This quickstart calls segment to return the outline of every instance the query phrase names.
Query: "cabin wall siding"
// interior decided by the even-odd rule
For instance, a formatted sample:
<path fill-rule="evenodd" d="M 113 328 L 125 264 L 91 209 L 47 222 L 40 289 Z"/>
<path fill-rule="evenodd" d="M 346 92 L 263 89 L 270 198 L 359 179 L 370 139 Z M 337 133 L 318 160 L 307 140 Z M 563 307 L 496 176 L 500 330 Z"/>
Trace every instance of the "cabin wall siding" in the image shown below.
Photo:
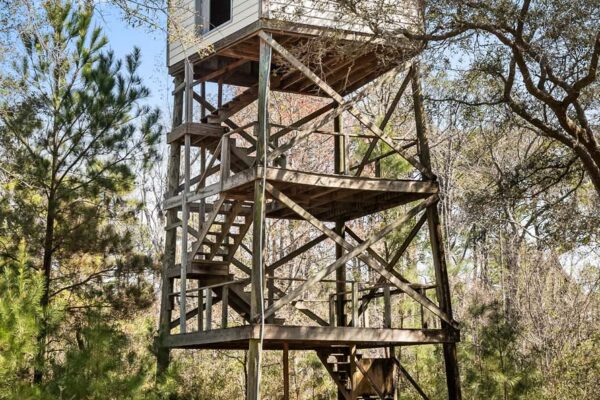
<path fill-rule="evenodd" d="M 320 27 L 346 30 L 364 33 L 372 33 L 372 30 L 353 15 L 342 10 L 337 2 L 330 0 L 270 0 L 268 18 L 293 22 Z M 418 29 L 422 24 L 420 17 L 420 0 L 375 0 L 373 6 L 383 10 L 387 7 L 395 12 L 374 13 L 371 17 L 376 18 L 380 24 L 389 30 L 404 28 Z M 401 1 L 404 6 L 400 10 L 397 4 Z"/>
<path fill-rule="evenodd" d="M 169 28 L 168 66 L 174 65 L 197 52 L 207 48 L 212 44 L 262 19 L 291 22 L 313 26 L 317 28 L 329 28 L 346 30 L 364 33 L 372 33 L 371 29 L 351 15 L 340 10 L 338 4 L 332 0 L 233 0 L 232 20 L 204 35 L 196 34 L 196 18 L 195 5 L 197 0 L 176 0 L 176 5 L 171 11 L 172 17 L 176 23 L 178 29 Z M 388 12 L 375 15 L 385 28 L 392 30 L 405 28 L 417 31 L 422 25 L 420 10 L 421 0 L 374 0 L 380 6 L 390 6 L 394 13 Z M 401 1 L 405 6 L 398 10 L 398 1 Z"/>
<path fill-rule="evenodd" d="M 198 51 L 201 51 L 214 43 L 238 31 L 255 22 L 259 19 L 259 11 L 261 0 L 232 0 L 232 20 L 202 36 L 196 34 L 196 23 L 195 0 L 180 0 L 178 6 L 170 12 L 179 29 L 171 28 L 169 31 L 169 52 L 168 57 L 169 61 L 168 66 L 174 65 Z"/>

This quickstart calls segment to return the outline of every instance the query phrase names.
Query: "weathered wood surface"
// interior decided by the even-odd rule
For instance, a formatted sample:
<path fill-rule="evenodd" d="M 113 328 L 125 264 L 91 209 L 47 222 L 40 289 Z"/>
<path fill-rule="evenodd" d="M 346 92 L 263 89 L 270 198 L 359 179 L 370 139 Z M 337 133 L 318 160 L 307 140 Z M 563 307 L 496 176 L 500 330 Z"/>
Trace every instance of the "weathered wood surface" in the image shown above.
<path fill-rule="evenodd" d="M 391 345 L 430 344 L 453 342 L 458 341 L 458 334 L 448 332 L 438 329 L 425 330 L 413 329 L 392 329 L 341 327 L 293 326 L 270 325 L 266 324 L 264 328 L 264 349 L 283 350 L 283 343 L 288 343 L 290 350 L 326 349 L 338 345 L 355 345 L 359 348 L 371 348 Z M 171 348 L 215 348 L 248 349 L 248 340 L 253 339 L 257 340 L 260 336 L 260 325 L 247 325 L 238 327 L 230 327 L 226 329 L 214 329 L 208 332 L 194 332 L 171 335 L 165 338 L 165 345 Z"/>

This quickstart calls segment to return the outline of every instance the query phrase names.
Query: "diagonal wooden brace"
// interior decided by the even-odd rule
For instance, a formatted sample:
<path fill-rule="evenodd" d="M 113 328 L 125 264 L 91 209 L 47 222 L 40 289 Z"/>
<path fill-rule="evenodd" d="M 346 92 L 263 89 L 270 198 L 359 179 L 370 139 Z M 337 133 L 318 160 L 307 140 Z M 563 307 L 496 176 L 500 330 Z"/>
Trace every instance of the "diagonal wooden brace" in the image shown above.
<path fill-rule="evenodd" d="M 308 78 L 312 81 L 322 90 L 337 102 L 341 104 L 345 103 L 343 97 L 324 81 L 314 73 L 286 49 L 264 32 L 260 32 L 259 36 L 275 50 L 288 62 L 304 74 Z M 359 111 L 354 108 L 348 111 L 362 124 L 381 139 L 414 167 L 418 170 L 426 177 L 432 179 L 436 177 L 419 161 L 414 157 L 410 155 L 403 149 L 395 144 L 391 138 L 370 120 Z"/>
<path fill-rule="evenodd" d="M 385 400 L 385 396 L 377 386 L 372 376 L 371 375 L 370 371 L 365 370 L 365 369 L 360 363 L 356 355 L 352 355 L 352 358 L 354 363 L 361 373 L 367 380 L 372 389 L 376 392 L 380 400 Z"/>
<path fill-rule="evenodd" d="M 387 112 L 379 126 L 380 130 L 384 131 L 406 89 L 411 80 L 412 76 L 412 67 L 408 72 L 401 85 Z M 354 176 L 360 177 L 366 165 L 379 140 L 378 138 L 374 138 L 371 142 Z"/>
<path fill-rule="evenodd" d="M 267 182 L 266 189 L 272 197 L 285 205 L 348 251 L 345 255 L 306 281 L 295 290 L 277 301 L 264 314 L 268 316 L 294 299 L 308 287 L 319 281 L 352 258 L 357 257 L 382 276 L 412 298 L 453 327 L 458 328 L 457 323 L 453 320 L 433 302 L 412 288 L 406 280 L 391 272 L 363 252 L 395 229 L 407 222 L 423 210 L 438 201 L 437 195 L 431 196 L 417 206 L 407 212 L 404 217 L 390 224 L 358 246 L 354 246 L 332 230 L 284 194 Z"/>
<path fill-rule="evenodd" d="M 213 204 L 213 210 L 204 223 L 201 230 L 197 240 L 194 244 L 189 258 L 189 262 L 191 262 L 202 245 L 202 243 L 206 236 L 210 228 L 214 222 L 219 212 L 219 211 L 225 200 L 225 196 L 221 195 L 217 201 Z"/>

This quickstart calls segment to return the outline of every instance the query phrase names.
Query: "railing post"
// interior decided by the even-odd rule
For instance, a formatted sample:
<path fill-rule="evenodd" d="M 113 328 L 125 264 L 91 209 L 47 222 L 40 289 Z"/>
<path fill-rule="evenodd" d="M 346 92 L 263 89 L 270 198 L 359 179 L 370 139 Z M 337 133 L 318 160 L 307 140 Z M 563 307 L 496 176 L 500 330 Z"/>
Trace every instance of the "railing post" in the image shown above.
<path fill-rule="evenodd" d="M 355 327 L 359 326 L 358 315 L 358 290 L 357 283 L 352 281 L 352 326 Z"/>
<path fill-rule="evenodd" d="M 392 326 L 391 307 L 391 301 L 390 286 L 386 283 L 383 289 L 384 295 L 384 327 L 387 328 L 391 328 Z"/>
<path fill-rule="evenodd" d="M 426 320 L 425 319 L 425 314 L 423 305 L 421 303 L 420 307 L 421 323 L 422 330 L 423 329 L 428 329 L 428 325 Z M 425 296 L 426 296 L 426 290 L 424 289 L 419 289 L 419 293 L 420 293 Z"/>
<path fill-rule="evenodd" d="M 227 134 L 222 137 L 221 142 L 221 159 L 220 174 L 220 178 L 221 188 L 223 188 L 225 181 L 229 178 L 230 174 L 230 144 L 231 146 L 229 134 L 228 136 Z"/>
<path fill-rule="evenodd" d="M 336 296 L 337 295 L 333 294 L 329 296 L 329 323 L 331 327 L 332 327 L 336 326 L 335 309 L 336 304 L 335 302 L 335 298 Z"/>

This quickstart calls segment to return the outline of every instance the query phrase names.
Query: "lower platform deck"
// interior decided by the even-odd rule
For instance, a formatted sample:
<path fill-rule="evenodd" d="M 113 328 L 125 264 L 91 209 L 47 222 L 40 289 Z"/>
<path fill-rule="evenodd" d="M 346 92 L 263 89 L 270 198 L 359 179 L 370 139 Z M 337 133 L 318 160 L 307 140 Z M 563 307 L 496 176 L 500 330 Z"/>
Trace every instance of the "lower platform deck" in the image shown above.
<path fill-rule="evenodd" d="M 263 348 L 267 350 L 282 350 L 285 344 L 292 350 L 311 350 L 326 349 L 339 346 L 355 346 L 359 348 L 373 348 L 393 346 L 454 343 L 459 341 L 459 333 L 437 329 L 392 329 L 349 327 L 307 326 L 286 326 L 265 324 L 263 332 Z M 169 348 L 191 349 L 224 349 L 239 350 L 248 349 L 249 339 L 260 339 L 260 325 L 246 325 L 242 326 L 181 334 L 170 335 L 164 338 L 163 345 Z"/>

